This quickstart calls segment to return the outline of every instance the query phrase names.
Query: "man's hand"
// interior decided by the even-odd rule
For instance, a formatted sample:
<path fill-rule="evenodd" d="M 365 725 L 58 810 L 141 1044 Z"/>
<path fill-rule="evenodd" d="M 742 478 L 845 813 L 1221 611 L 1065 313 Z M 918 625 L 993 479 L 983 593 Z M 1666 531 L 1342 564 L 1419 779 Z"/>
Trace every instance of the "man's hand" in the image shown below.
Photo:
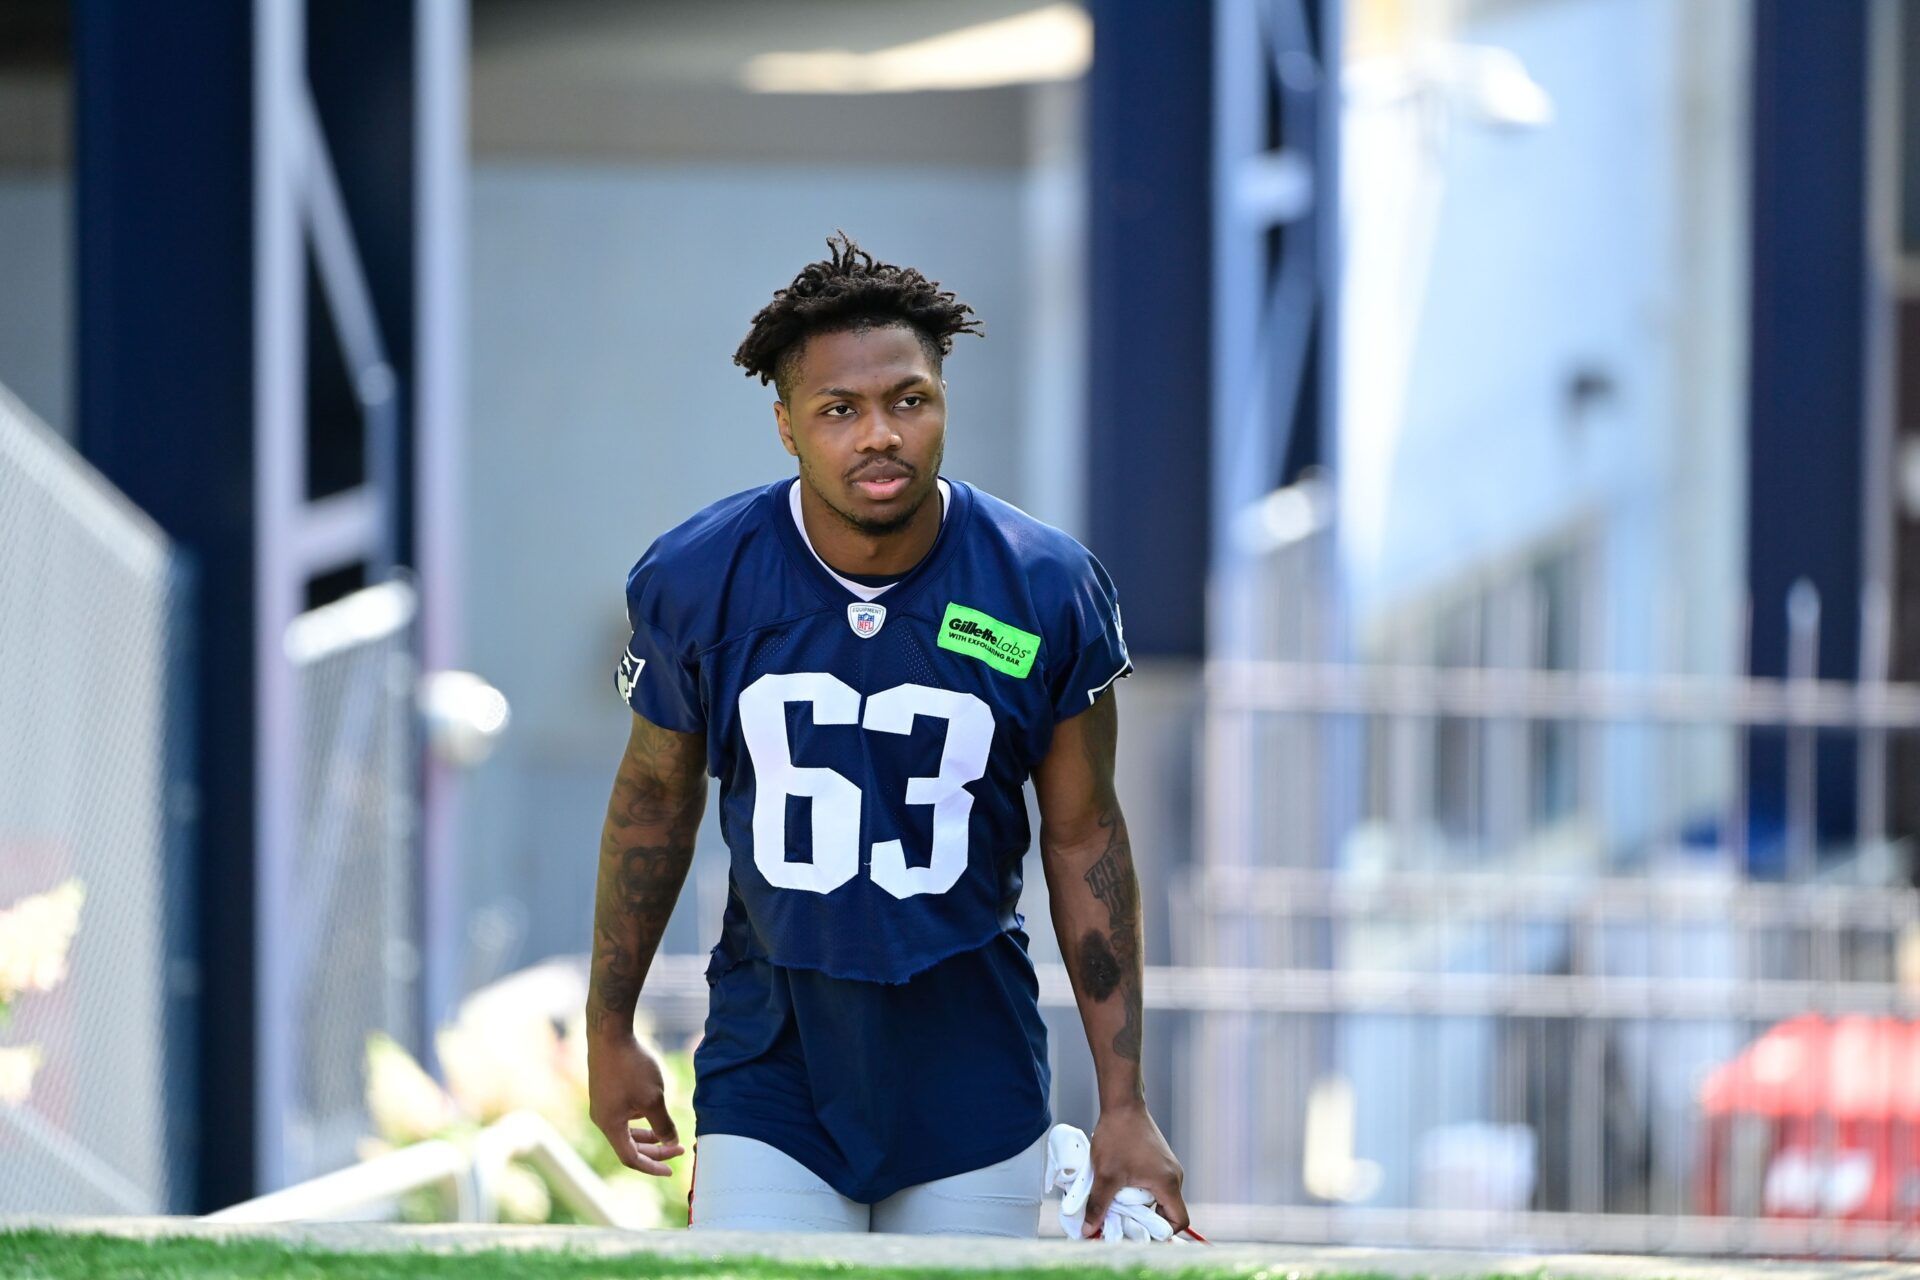
<path fill-rule="evenodd" d="M 631 1033 L 588 1037 L 588 1083 L 591 1117 L 624 1165 L 641 1172 L 665 1177 L 673 1172 L 664 1161 L 685 1153 L 665 1101 L 662 1068 Z M 647 1121 L 650 1128 L 632 1128 L 630 1122 L 637 1117 Z"/>
<path fill-rule="evenodd" d="M 1087 1204 L 1083 1233 L 1090 1236 L 1100 1231 L 1115 1192 L 1126 1186 L 1140 1187 L 1154 1196 L 1160 1213 L 1178 1233 L 1191 1225 L 1182 1194 L 1184 1171 L 1143 1103 L 1134 1103 L 1111 1109 L 1103 1108 L 1091 1138 L 1090 1160 L 1094 1178 Z"/>

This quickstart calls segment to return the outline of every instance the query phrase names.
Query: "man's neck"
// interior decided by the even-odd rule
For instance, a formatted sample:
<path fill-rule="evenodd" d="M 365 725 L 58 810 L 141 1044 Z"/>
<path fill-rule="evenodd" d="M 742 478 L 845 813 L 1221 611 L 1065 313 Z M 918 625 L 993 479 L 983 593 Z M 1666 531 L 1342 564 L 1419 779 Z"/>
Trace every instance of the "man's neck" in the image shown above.
<path fill-rule="evenodd" d="M 803 527 L 816 554 L 833 570 L 846 574 L 869 575 L 905 574 L 927 554 L 937 537 L 942 523 L 942 505 L 937 487 L 924 499 L 904 526 L 882 535 L 868 534 L 852 526 L 824 503 L 802 476 L 799 480 Z"/>

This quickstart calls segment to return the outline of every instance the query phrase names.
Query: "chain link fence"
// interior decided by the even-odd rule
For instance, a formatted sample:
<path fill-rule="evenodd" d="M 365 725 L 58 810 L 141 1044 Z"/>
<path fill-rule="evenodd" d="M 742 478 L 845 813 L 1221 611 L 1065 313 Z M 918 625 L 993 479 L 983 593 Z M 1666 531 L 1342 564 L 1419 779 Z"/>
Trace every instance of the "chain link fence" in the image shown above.
<path fill-rule="evenodd" d="M 189 697 L 189 579 L 183 561 L 160 531 L 6 390 L 0 387 L 0 909 L 77 883 L 81 902 L 62 975 L 55 960 L 62 941 L 21 913 L 0 920 L 0 966 L 24 984 L 0 1033 L 0 1051 L 13 1066 L 0 1086 L 0 1212 L 149 1213 L 182 1212 L 190 1196 L 190 926 L 187 918 L 192 798 L 185 707 Z"/>
<path fill-rule="evenodd" d="M 417 991 L 420 935 L 412 835 L 416 806 L 414 590 L 397 579 L 360 591 L 299 616 L 286 633 L 286 652 L 294 672 L 298 711 L 297 830 L 284 900 L 271 905 L 271 933 L 283 961 L 273 972 L 285 989 L 262 993 L 263 1034 L 284 1038 L 291 1070 L 266 1122 L 282 1126 L 290 1183 L 353 1165 L 358 1141 L 374 1131 L 366 1104 L 366 1053 L 369 1034 L 382 1031 L 420 1056 L 423 1038 Z"/>

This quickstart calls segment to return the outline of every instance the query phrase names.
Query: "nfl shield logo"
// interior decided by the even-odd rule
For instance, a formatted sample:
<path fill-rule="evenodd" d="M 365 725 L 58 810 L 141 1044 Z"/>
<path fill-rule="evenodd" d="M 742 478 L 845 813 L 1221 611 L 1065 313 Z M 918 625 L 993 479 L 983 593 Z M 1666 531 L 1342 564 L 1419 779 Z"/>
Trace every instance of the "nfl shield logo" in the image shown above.
<path fill-rule="evenodd" d="M 884 606 L 868 602 L 848 604 L 847 614 L 850 627 L 854 633 L 861 638 L 869 638 L 878 633 L 884 623 L 886 610 Z"/>

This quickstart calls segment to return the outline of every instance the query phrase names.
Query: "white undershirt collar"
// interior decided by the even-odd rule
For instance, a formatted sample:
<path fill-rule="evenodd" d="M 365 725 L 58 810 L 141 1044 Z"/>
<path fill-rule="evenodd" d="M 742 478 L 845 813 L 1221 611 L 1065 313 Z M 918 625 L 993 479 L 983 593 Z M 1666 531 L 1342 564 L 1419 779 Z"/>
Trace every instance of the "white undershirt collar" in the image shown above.
<path fill-rule="evenodd" d="M 805 482 L 797 478 L 789 488 L 789 504 L 792 517 L 808 550 L 827 572 L 847 590 L 865 600 L 873 600 L 892 588 L 897 582 L 873 586 L 854 581 L 833 570 L 818 554 L 808 537 L 802 516 L 800 485 Z M 944 524 L 950 502 L 950 486 L 944 477 L 935 477 L 941 501 L 941 517 Z"/>

